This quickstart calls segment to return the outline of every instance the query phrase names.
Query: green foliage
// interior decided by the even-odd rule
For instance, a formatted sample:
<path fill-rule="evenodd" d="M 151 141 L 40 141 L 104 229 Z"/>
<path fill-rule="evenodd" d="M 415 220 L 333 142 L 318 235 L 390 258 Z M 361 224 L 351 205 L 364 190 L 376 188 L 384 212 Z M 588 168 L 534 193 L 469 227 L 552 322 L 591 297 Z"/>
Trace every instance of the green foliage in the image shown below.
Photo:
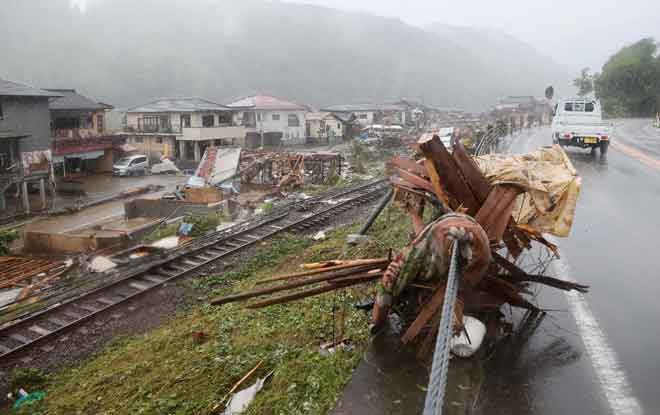
<path fill-rule="evenodd" d="M 658 104 L 660 97 L 660 58 L 657 54 L 657 45 L 651 37 L 641 40 L 634 44 L 623 48 L 609 59 L 603 67 L 602 73 L 598 77 L 595 84 L 597 96 L 601 99 L 605 111 L 612 116 L 648 116 L 653 114 L 659 109 Z"/>
<path fill-rule="evenodd" d="M 594 91 L 594 75 L 590 74 L 590 70 L 588 67 L 582 69 L 579 77 L 573 80 L 573 84 L 578 90 L 578 95 L 582 97 L 592 94 Z"/>
<path fill-rule="evenodd" d="M 193 224 L 193 227 L 189 235 L 191 237 L 196 237 L 201 236 L 205 234 L 209 231 L 216 228 L 221 222 L 221 216 L 217 214 L 209 214 L 211 215 L 199 216 L 186 216 L 183 221 L 185 223 Z"/>
<path fill-rule="evenodd" d="M 273 371 L 273 376 L 248 409 L 246 414 L 326 414 L 331 409 L 359 360 L 368 339 L 368 314 L 350 307 L 370 293 L 370 288 L 356 288 L 305 299 L 295 303 L 274 306 L 259 310 L 249 310 L 237 303 L 216 307 L 200 304 L 146 335 L 118 340 L 96 356 L 78 366 L 72 367 L 50 377 L 46 386 L 47 398 L 33 407 L 19 410 L 19 414 L 221 414 L 221 400 L 233 385 L 261 360 L 263 365 L 243 386 L 249 386 L 255 379 Z M 298 264 L 340 257 L 346 234 L 353 228 L 346 227 L 332 232 L 327 240 L 313 246 L 309 239 L 286 235 L 260 247 L 257 253 L 237 270 L 223 275 L 225 286 L 215 292 L 222 295 L 252 289 L 259 280 L 279 274 L 299 270 Z M 343 317 L 343 336 L 351 339 L 355 348 L 326 355 L 319 354 L 319 344 L 331 339 L 336 323 L 332 311 L 336 305 Z M 192 332 L 205 332 L 205 342 L 195 342 Z"/>
<path fill-rule="evenodd" d="M 43 388 L 46 384 L 47 378 L 44 372 L 36 368 L 18 368 L 11 373 L 10 378 L 9 389 L 12 393 L 16 393 L 21 388 L 30 392 Z"/>
<path fill-rule="evenodd" d="M 0 231 L 0 255 L 5 255 L 9 253 L 9 245 L 18 238 L 18 233 L 12 229 L 8 231 Z"/>

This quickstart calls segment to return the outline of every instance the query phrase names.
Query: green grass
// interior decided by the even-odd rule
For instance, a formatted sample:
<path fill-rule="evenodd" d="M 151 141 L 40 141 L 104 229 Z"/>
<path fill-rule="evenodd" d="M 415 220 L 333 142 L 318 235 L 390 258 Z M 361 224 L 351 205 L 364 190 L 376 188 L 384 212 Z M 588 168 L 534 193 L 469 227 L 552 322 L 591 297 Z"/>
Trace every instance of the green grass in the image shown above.
<path fill-rule="evenodd" d="M 368 340 L 368 315 L 351 307 L 373 293 L 373 287 L 358 287 L 256 311 L 244 309 L 239 302 L 217 307 L 199 304 L 146 335 L 120 339 L 86 362 L 48 376 L 45 383 L 46 399 L 37 405 L 21 410 L 25 414 L 204 414 L 221 413 L 220 402 L 232 385 L 260 361 L 265 362 L 255 374 L 260 377 L 273 370 L 273 376 L 249 408 L 247 414 L 325 414 L 331 409 L 358 362 Z M 311 240 L 290 235 L 262 244 L 254 255 L 237 270 L 201 280 L 199 287 L 214 287 L 211 295 L 223 295 L 253 288 L 258 280 L 298 269 L 299 263 L 341 258 L 373 257 L 386 255 L 389 248 L 403 246 L 410 228 L 404 214 L 389 208 L 374 225 L 372 241 L 364 246 L 345 249 L 345 236 L 356 231 L 359 225 L 345 227 L 329 232 L 327 240 L 312 244 Z M 319 344 L 332 339 L 333 330 L 343 330 L 343 336 L 351 339 L 356 348 L 327 355 L 319 354 Z M 192 332 L 204 332 L 206 340 L 199 345 L 193 337 Z M 333 319 L 333 306 L 337 316 L 342 315 L 343 326 Z M 255 380 L 253 376 L 244 386 L 248 386 Z"/>

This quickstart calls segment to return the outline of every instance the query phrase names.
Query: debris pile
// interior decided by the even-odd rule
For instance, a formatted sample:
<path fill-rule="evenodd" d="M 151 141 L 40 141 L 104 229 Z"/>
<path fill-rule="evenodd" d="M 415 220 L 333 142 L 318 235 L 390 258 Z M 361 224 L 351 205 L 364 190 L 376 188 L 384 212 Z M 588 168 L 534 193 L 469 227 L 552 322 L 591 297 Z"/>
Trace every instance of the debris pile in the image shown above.
<path fill-rule="evenodd" d="M 263 151 L 244 152 L 241 156 L 240 173 L 242 185 L 258 184 L 274 186 L 279 189 L 290 188 L 300 188 L 306 181 L 313 184 L 322 184 L 332 177 L 341 175 L 341 169 L 342 159 L 339 153 L 298 153 Z"/>
<path fill-rule="evenodd" d="M 588 291 L 588 286 L 544 275 L 544 266 L 527 273 L 522 264 L 524 258 L 542 251 L 553 257 L 558 255 L 557 247 L 543 235 L 567 236 L 570 231 L 580 188 L 580 179 L 562 149 L 557 146 L 543 148 L 534 153 L 520 156 L 492 155 L 472 158 L 460 142 L 454 143 L 451 153 L 437 135 L 421 137 L 416 158 L 396 156 L 391 162 L 395 174 L 391 178 L 394 202 L 409 213 L 414 231 L 412 241 L 392 258 L 383 258 L 304 264 L 305 271 L 266 280 L 263 288 L 212 300 L 213 305 L 260 298 L 247 304 L 247 308 L 257 308 L 292 301 L 338 289 L 379 280 L 372 318 L 372 330 L 378 330 L 394 307 L 408 323 L 402 342 L 420 341 L 420 354 L 430 354 L 437 331 L 453 245 L 459 242 L 458 254 L 461 272 L 457 303 L 454 309 L 454 333 L 468 335 L 465 325 L 474 317 L 484 321 L 488 331 L 496 329 L 501 319 L 500 307 L 505 304 L 537 312 L 542 311 L 535 303 L 529 284 L 536 283 L 564 290 Z M 465 356 L 471 353 L 457 335 L 457 347 Z M 482 327 L 472 322 L 470 330 L 483 338 Z"/>
<path fill-rule="evenodd" d="M 21 299 L 28 297 L 34 292 L 39 290 L 50 284 L 56 279 L 62 276 L 69 268 L 71 264 L 66 262 L 47 258 L 24 256 L 0 256 L 0 290 L 16 287 L 21 289 L 16 298 Z"/>

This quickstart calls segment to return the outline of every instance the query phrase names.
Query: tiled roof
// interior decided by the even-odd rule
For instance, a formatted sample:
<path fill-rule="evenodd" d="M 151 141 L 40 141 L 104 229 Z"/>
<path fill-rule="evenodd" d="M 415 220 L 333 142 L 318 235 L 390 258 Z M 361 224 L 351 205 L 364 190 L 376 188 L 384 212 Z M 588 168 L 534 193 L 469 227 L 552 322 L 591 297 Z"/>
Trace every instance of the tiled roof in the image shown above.
<path fill-rule="evenodd" d="M 212 111 L 229 111 L 230 109 L 223 105 L 200 98 L 194 97 L 188 98 L 162 98 L 143 105 L 128 109 L 127 112 L 132 113 L 150 113 L 173 112 L 189 112 Z"/>
<path fill-rule="evenodd" d="M 75 89 L 46 89 L 46 90 L 62 96 L 50 100 L 49 107 L 52 110 L 99 110 L 112 108 L 104 104 L 99 103 L 88 97 L 77 93 Z"/>
<path fill-rule="evenodd" d="M 32 86 L 16 82 L 0 79 L 0 96 L 33 96 L 52 97 L 61 96 L 59 94 L 44 90 L 33 87 Z"/>
<path fill-rule="evenodd" d="M 304 106 L 271 96 L 265 95 L 253 95 L 255 96 L 246 97 L 226 105 L 232 108 L 246 108 L 258 110 L 280 110 L 303 111 L 308 110 Z"/>

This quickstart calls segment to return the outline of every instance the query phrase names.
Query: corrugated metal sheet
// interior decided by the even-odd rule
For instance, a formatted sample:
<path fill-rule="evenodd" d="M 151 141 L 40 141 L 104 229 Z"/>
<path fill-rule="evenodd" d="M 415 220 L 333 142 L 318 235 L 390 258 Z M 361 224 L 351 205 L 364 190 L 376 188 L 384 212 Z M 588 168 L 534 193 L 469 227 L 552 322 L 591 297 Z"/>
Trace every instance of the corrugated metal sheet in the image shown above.
<path fill-rule="evenodd" d="M 241 151 L 241 147 L 210 147 L 207 148 L 193 177 L 188 181 L 188 185 L 195 187 L 199 187 L 205 184 L 215 186 L 219 185 L 235 176 L 238 170 Z"/>

